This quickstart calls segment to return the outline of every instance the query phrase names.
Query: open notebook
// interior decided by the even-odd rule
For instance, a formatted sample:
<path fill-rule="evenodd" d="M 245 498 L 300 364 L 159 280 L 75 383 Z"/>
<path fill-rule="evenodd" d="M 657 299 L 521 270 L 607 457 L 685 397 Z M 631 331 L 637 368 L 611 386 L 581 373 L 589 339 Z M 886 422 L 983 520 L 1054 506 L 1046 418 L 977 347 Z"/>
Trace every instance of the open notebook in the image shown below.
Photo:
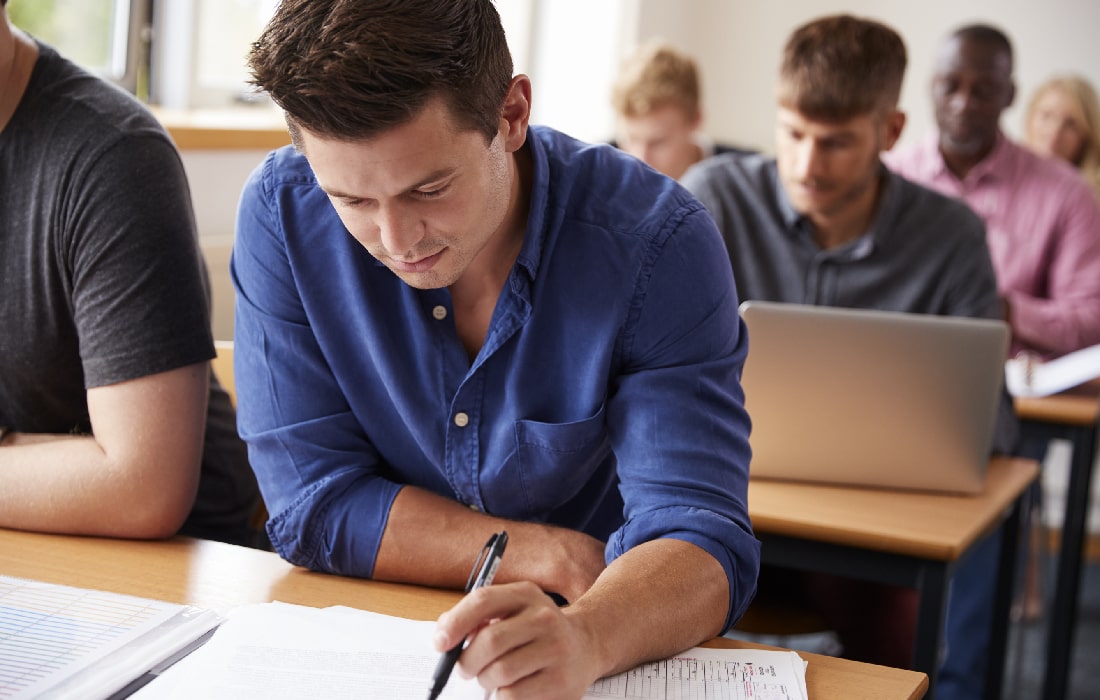
<path fill-rule="evenodd" d="M 753 423 L 750 441 L 753 451 L 751 475 L 759 477 L 958 493 L 975 493 L 983 486 L 1002 383 L 1009 333 L 1007 325 L 1000 321 L 751 301 L 740 306 L 749 334 L 749 352 L 743 377 L 747 408 Z"/>

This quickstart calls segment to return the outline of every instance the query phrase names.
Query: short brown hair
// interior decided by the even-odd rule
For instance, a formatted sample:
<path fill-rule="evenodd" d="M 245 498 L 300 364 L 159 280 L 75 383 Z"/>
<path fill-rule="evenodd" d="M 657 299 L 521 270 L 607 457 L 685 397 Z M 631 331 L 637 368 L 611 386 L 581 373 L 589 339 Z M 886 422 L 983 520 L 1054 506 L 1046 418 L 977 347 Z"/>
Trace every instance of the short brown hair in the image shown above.
<path fill-rule="evenodd" d="M 248 55 L 253 84 L 267 91 L 284 112 L 294 137 L 298 126 L 327 137 L 350 140 L 373 137 L 386 130 L 408 122 L 432 97 L 443 97 L 461 127 L 482 132 L 489 141 L 496 135 L 504 99 L 512 76 L 512 62 L 499 16 L 490 0 L 284 0 Z"/>
<path fill-rule="evenodd" d="M 697 65 L 692 58 L 660 40 L 654 40 L 643 45 L 624 61 L 612 90 L 612 106 L 619 115 L 626 117 L 639 117 L 670 104 L 682 109 L 692 120 L 701 113 L 700 84 Z"/>
<path fill-rule="evenodd" d="M 836 15 L 822 18 L 803 25 L 792 34 L 784 50 L 778 95 L 780 105 L 798 112 L 812 119 L 831 121 L 842 121 L 875 111 L 895 108 L 898 102 L 907 59 L 904 42 L 895 31 L 881 23 L 846 15 Z"/>

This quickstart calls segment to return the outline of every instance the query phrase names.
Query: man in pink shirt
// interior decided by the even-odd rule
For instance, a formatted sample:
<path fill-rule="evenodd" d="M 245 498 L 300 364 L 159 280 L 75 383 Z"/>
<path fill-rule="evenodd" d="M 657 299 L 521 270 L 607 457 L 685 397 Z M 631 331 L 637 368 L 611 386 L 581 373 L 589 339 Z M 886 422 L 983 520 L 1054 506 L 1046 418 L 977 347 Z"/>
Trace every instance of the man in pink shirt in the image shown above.
<path fill-rule="evenodd" d="M 963 200 L 986 222 L 986 234 L 1006 318 L 1013 329 L 1012 353 L 1026 350 L 1049 358 L 1100 342 L 1100 205 L 1083 179 L 1068 164 L 1038 156 L 1012 142 L 1000 130 L 1000 118 L 1015 96 L 1012 46 L 1003 32 L 986 25 L 969 25 L 946 37 L 938 52 L 932 90 L 938 132 L 921 143 L 882 154 L 887 166 L 911 180 Z M 977 632 L 989 628 L 996 551 L 993 537 L 955 571 L 945 630 L 948 650 L 940 669 L 936 700 L 950 700 L 981 697 L 988 639 Z M 1019 449 L 1040 459 L 1046 446 L 1021 444 Z"/>
<path fill-rule="evenodd" d="M 1011 105 L 1015 94 L 1012 48 L 1006 36 L 997 29 L 981 24 L 961 28 L 944 41 L 938 54 L 932 90 L 938 133 L 918 144 L 883 154 L 888 166 L 912 180 L 966 201 L 986 222 L 988 242 L 1007 318 L 1013 330 L 1013 352 L 1029 350 L 1049 358 L 1100 343 L 1100 204 L 1075 169 L 1058 160 L 1042 158 L 1012 142 L 1001 132 L 999 123 L 1002 112 Z"/>

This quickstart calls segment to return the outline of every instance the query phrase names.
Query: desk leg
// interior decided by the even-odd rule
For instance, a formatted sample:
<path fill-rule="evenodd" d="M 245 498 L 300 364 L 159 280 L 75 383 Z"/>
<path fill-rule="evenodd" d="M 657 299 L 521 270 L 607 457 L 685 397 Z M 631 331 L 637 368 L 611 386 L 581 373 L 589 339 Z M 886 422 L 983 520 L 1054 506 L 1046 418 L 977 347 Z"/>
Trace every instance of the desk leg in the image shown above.
<path fill-rule="evenodd" d="M 1018 552 L 1022 523 L 1022 507 L 1024 499 L 1029 497 L 1026 489 L 1013 504 L 1008 517 L 1002 526 L 996 590 L 995 594 L 987 673 L 985 683 L 985 700 L 999 700 L 1002 695 L 1005 663 Z"/>
<path fill-rule="evenodd" d="M 1067 696 L 1067 692 L 1078 602 L 1078 596 L 1093 464 L 1095 458 L 1097 426 L 1074 428 L 1071 436 L 1073 447 L 1070 476 L 1068 488 L 1053 606 L 1049 627 L 1048 651 L 1043 697 L 1048 700 L 1061 700 Z"/>
<path fill-rule="evenodd" d="M 928 674 L 929 683 L 926 698 L 930 700 L 934 699 L 940 654 L 940 644 L 943 639 L 948 579 L 948 567 L 940 563 L 931 563 L 922 567 L 921 582 L 918 586 L 919 593 L 918 614 L 912 669 Z"/>

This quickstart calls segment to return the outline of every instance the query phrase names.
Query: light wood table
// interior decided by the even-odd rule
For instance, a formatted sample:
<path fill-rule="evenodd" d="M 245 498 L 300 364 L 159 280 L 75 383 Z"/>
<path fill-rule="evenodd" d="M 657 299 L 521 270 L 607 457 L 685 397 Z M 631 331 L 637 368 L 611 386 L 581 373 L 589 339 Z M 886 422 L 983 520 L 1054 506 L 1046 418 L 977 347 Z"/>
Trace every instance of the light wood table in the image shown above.
<path fill-rule="evenodd" d="M 1015 406 L 1025 434 L 1042 440 L 1067 439 L 1072 443 L 1072 453 L 1054 595 L 1049 621 L 1046 666 L 1042 698 L 1049 700 L 1060 700 L 1067 695 L 1076 624 L 1083 554 L 1085 543 L 1092 473 L 1096 458 L 1098 425 L 1100 421 L 1100 383 L 1092 382 L 1067 392 L 1045 397 L 1015 399 Z"/>
<path fill-rule="evenodd" d="M 763 542 L 762 557 L 765 563 L 799 570 L 814 571 L 915 588 L 919 593 L 919 612 L 912 668 L 929 675 L 929 698 L 933 697 L 944 624 L 948 583 L 953 570 L 976 546 L 999 527 L 1005 528 L 1000 554 L 997 593 L 986 687 L 988 697 L 999 697 L 1003 675 L 1021 505 L 1028 486 L 1038 477 L 1038 464 L 1032 460 L 996 457 L 989 462 L 984 491 L 973 497 L 752 479 L 749 485 L 749 511 L 757 537 Z"/>
<path fill-rule="evenodd" d="M 456 592 L 347 578 L 311 572 L 288 564 L 274 554 L 220 543 L 180 538 L 156 542 L 128 541 L 25 533 L 0 529 L 0 574 L 201 606 L 223 614 L 238 605 L 276 600 L 317 607 L 343 605 L 412 619 L 432 620 L 455 603 L 460 595 Z M 812 700 L 916 700 L 923 696 L 928 684 L 925 674 L 804 653 L 800 655 L 808 661 L 807 684 Z M 727 639 L 715 639 L 706 646 L 741 648 L 761 646 Z"/>

